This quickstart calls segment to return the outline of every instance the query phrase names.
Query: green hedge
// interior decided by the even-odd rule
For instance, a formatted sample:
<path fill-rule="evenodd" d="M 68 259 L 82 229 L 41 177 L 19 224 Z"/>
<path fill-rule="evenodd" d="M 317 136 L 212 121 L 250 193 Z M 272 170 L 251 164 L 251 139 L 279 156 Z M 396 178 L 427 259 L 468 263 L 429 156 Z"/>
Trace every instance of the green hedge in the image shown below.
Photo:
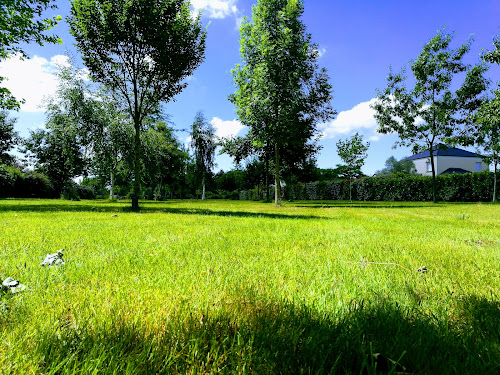
<path fill-rule="evenodd" d="M 23 172 L 14 167 L 4 165 L 0 165 L 0 198 L 57 198 L 59 197 L 48 177 L 40 173 L 33 171 L 29 171 Z M 96 196 L 95 190 L 91 187 L 79 185 L 71 181 L 65 186 L 62 196 L 67 199 L 94 199 Z"/>
<path fill-rule="evenodd" d="M 362 201 L 432 201 L 432 178 L 427 176 L 401 174 L 397 175 L 366 177 L 352 181 L 352 199 Z M 474 173 L 441 175 L 436 178 L 437 196 L 439 201 L 454 202 L 492 201 L 494 173 L 490 172 Z M 341 181 L 302 183 L 286 186 L 284 190 L 284 199 L 289 200 L 349 200 L 349 181 Z M 240 199 L 253 200 L 252 190 L 240 192 Z"/>

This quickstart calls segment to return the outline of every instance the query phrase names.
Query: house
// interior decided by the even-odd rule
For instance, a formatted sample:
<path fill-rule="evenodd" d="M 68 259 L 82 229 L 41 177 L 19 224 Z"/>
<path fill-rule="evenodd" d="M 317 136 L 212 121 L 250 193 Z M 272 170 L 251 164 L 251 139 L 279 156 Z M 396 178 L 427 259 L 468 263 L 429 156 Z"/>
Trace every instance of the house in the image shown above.
<path fill-rule="evenodd" d="M 488 164 L 483 161 L 481 155 L 458 148 L 448 146 L 448 147 L 441 145 L 440 148 L 434 150 L 434 160 L 436 175 L 456 173 L 465 173 L 485 171 L 489 170 Z M 408 160 L 412 160 L 416 168 L 417 174 L 431 176 L 432 174 L 430 155 L 430 152 L 427 150 L 422 153 L 413 155 L 407 158 Z"/>

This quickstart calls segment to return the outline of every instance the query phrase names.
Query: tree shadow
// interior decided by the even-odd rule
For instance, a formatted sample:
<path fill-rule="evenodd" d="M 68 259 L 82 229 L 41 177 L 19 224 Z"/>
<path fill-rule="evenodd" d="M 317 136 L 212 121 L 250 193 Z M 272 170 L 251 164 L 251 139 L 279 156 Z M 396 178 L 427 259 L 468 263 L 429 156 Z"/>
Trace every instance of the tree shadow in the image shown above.
<path fill-rule="evenodd" d="M 134 211 L 128 206 L 122 204 L 111 202 L 107 203 L 99 202 L 94 206 L 86 202 L 83 204 L 68 202 L 55 201 L 54 204 L 38 203 L 8 204 L 0 205 L 0 212 L 94 212 L 98 213 L 103 212 L 107 213 L 134 212 L 142 214 L 155 213 L 160 213 L 186 215 L 217 216 L 230 217 L 264 218 L 271 219 L 305 219 L 332 220 L 332 218 L 322 216 L 297 214 L 289 215 L 282 213 L 256 212 L 248 211 L 214 210 L 206 208 L 172 207 L 168 207 L 168 203 L 164 202 L 141 202 L 140 211 Z"/>
<path fill-rule="evenodd" d="M 103 373 L 167 374 L 174 373 L 213 373 L 298 374 L 371 374 L 398 373 L 427 374 L 497 374 L 500 370 L 500 303 L 473 296 L 460 301 L 463 311 L 456 321 L 442 321 L 419 311 L 401 307 L 396 303 L 373 304 L 354 303 L 342 314 L 334 315 L 302 305 L 283 301 L 279 302 L 265 301 L 248 294 L 216 310 L 180 313 L 166 322 L 160 330 L 143 327 L 119 320 L 107 323 L 106 328 L 89 327 L 79 332 L 71 329 L 44 332 L 37 340 L 36 354 L 43 359 L 42 372 L 51 372 L 57 367 L 60 373 L 71 373 L 71 369 L 81 369 L 84 362 L 86 369 Z"/>

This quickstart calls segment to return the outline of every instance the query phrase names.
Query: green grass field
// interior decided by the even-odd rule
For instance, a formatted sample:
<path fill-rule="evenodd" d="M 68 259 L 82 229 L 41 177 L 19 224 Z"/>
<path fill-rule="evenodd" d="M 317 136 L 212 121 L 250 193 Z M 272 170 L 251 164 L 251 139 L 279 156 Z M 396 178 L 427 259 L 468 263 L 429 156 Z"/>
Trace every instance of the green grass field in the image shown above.
<path fill-rule="evenodd" d="M 0 374 L 45 374 L 266 373 L 298 374 L 329 373 L 500 374 L 500 204 L 441 204 L 386 202 L 293 202 L 279 208 L 269 204 L 235 201 L 189 201 L 143 202 L 140 214 L 128 211 L 129 202 L 34 200 L 0 200 L 0 278 L 13 277 L 28 287 L 22 293 L 0 295 Z M 65 266 L 48 268 L 39 266 L 47 254 L 64 248 Z M 424 265 L 428 272 L 416 272 Z"/>

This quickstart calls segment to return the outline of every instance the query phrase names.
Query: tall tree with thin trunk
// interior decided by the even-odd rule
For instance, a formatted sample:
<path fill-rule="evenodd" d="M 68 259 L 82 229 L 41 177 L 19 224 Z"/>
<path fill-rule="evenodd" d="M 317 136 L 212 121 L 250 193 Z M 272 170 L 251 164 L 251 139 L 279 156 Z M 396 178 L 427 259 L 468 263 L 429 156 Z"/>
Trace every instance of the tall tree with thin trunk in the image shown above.
<path fill-rule="evenodd" d="M 471 121 L 470 116 L 481 104 L 481 95 L 487 88 L 488 82 L 484 75 L 487 68 L 483 63 L 471 66 L 463 62 L 464 57 L 470 48 L 471 40 L 455 49 L 450 47 L 453 38 L 453 34 L 448 33 L 443 29 L 425 45 L 416 59 L 409 64 L 415 80 L 413 89 L 408 89 L 405 84 L 406 80 L 404 69 L 400 74 L 394 74 L 391 70 L 387 79 L 387 87 L 382 91 L 377 90 L 377 101 L 372 107 L 375 111 L 375 117 L 379 125 L 378 132 L 385 134 L 397 133 L 400 139 L 395 146 L 407 146 L 412 147 L 415 153 L 425 150 L 429 150 L 432 173 L 433 202 L 438 202 L 436 193 L 434 152 L 444 143 L 451 139 L 466 125 Z M 460 87 L 454 84 L 463 77 Z"/>
<path fill-rule="evenodd" d="M 215 164 L 214 161 L 215 151 L 217 144 L 217 140 L 213 126 L 207 121 L 202 113 L 198 112 L 192 125 L 191 140 L 191 146 L 194 151 L 195 167 L 197 175 L 201 176 L 202 188 L 202 200 L 205 200 L 205 188 L 207 175 L 210 173 Z"/>
<path fill-rule="evenodd" d="M 189 1 L 185 0 L 73 0 L 69 22 L 71 30 L 83 59 L 93 79 L 109 87 L 127 103 L 128 112 L 134 123 L 134 183 L 132 201 L 132 209 L 139 210 L 139 202 L 141 175 L 141 134 L 144 119 L 157 109 L 160 102 L 167 102 L 183 90 L 186 86 L 185 78 L 189 77 L 204 59 L 206 32 L 201 26 L 199 14 L 194 20 L 191 14 Z"/>
<path fill-rule="evenodd" d="M 486 100 L 474 116 L 474 124 L 472 127 L 472 136 L 475 144 L 479 146 L 483 149 L 485 154 L 483 159 L 489 164 L 493 164 L 494 170 L 494 177 L 492 201 L 495 202 L 497 193 L 497 173 L 498 165 L 500 162 L 500 89 L 494 90 L 494 97 Z"/>
<path fill-rule="evenodd" d="M 345 174 L 349 180 L 349 198 L 352 202 L 352 179 L 361 173 L 361 168 L 364 164 L 364 162 L 367 157 L 367 153 L 370 143 L 368 142 L 364 145 L 362 135 L 355 133 L 353 136 L 345 140 L 346 141 L 340 140 L 336 143 L 338 155 L 345 164 L 344 168 Z"/>
<path fill-rule="evenodd" d="M 304 11 L 303 0 L 258 0 L 254 7 L 252 21 L 244 20 L 240 29 L 241 57 L 242 61 L 232 72 L 237 91 L 229 99 L 236 105 L 239 118 L 242 123 L 250 127 L 249 135 L 254 144 L 274 150 L 275 205 L 280 205 L 280 179 L 281 153 L 287 149 L 300 147 L 307 144 L 318 132 L 317 123 L 333 118 L 335 112 L 331 106 L 332 89 L 325 69 L 320 69 L 317 63 L 319 56 L 318 47 L 311 42 L 311 35 L 306 32 L 305 26 L 300 19 Z"/>

